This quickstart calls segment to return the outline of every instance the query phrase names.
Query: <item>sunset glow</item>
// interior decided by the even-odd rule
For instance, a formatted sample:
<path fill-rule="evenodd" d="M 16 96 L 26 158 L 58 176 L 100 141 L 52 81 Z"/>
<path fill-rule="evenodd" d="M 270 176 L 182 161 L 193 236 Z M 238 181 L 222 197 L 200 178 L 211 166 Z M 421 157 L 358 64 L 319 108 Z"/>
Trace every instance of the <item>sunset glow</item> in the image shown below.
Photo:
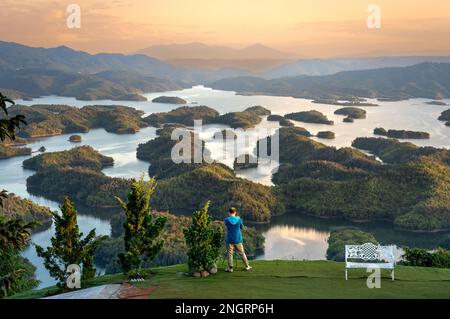
<path fill-rule="evenodd" d="M 447 39 L 450 32 L 450 2 L 440 0 L 418 1 L 398 0 L 394 1 L 380 0 L 376 2 L 382 10 L 382 29 L 367 29 L 368 5 L 375 2 L 359 0 L 350 1 L 318 0 L 314 1 L 284 0 L 280 1 L 270 0 L 249 1 L 223 0 L 208 1 L 204 0 L 178 1 L 172 0 L 116 0 L 110 1 L 80 0 L 75 2 L 81 7 L 82 29 L 68 29 L 66 25 L 66 7 L 74 2 L 34 0 L 27 1 L 3 0 L 0 15 L 0 36 L 3 40 L 23 43 L 28 45 L 49 47 L 63 45 L 91 52 L 133 52 L 151 45 L 158 44 L 200 42 L 208 44 L 225 45 L 238 48 L 256 43 L 264 44 L 299 57 L 320 57 L 353 55 L 450 54 L 450 43 Z"/>

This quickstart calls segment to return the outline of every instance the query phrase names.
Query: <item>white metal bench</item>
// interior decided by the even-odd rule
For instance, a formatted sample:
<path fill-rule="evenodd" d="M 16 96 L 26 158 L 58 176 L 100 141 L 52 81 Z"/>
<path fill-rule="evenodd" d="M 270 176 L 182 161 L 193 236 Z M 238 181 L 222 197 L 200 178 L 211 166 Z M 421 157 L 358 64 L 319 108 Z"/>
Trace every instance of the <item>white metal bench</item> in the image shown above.
<path fill-rule="evenodd" d="M 374 268 L 387 269 L 391 270 L 391 278 L 394 280 L 395 254 L 397 249 L 395 245 L 385 246 L 375 245 L 371 243 L 367 243 L 360 245 L 345 245 L 345 279 L 348 280 L 347 269 L 366 268 Z"/>

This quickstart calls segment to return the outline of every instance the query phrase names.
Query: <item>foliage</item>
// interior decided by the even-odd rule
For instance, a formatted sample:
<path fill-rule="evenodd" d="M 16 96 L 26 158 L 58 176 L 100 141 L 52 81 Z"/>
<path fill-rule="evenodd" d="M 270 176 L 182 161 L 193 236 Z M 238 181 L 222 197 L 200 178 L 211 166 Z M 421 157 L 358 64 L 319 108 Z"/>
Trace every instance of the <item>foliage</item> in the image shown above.
<path fill-rule="evenodd" d="M 124 237 L 125 251 L 118 255 L 123 272 L 131 275 L 138 274 L 141 268 L 142 259 L 147 260 L 152 260 L 161 250 L 164 241 L 156 239 L 160 236 L 166 222 L 166 218 L 160 216 L 153 223 L 149 205 L 151 197 L 157 185 L 155 179 L 151 179 L 149 182 L 145 182 L 142 177 L 139 181 L 133 180 L 131 184 L 131 190 L 128 194 L 128 199 L 127 203 L 116 197 L 123 208 L 125 215 L 124 227 L 125 231 Z"/>
<path fill-rule="evenodd" d="M 450 268 L 450 251 L 440 248 L 432 252 L 428 252 L 427 250 L 419 248 L 404 248 L 404 252 L 402 264 L 409 266 L 429 267 L 444 268 Z"/>
<path fill-rule="evenodd" d="M 345 261 L 345 245 L 360 245 L 366 243 L 372 243 L 377 245 L 379 243 L 372 234 L 358 230 L 352 229 L 342 229 L 338 230 L 332 231 L 328 240 L 328 247 L 326 257 L 328 260 L 341 261 Z"/>
<path fill-rule="evenodd" d="M 352 146 L 361 149 L 369 151 L 380 158 L 383 162 L 393 164 L 401 164 L 422 156 L 432 156 L 438 158 L 447 158 L 447 163 L 450 163 L 448 159 L 450 155 L 450 150 L 436 148 L 434 147 L 419 147 L 412 143 L 408 142 L 401 142 L 395 139 L 377 138 L 367 138 L 359 137 L 352 142 Z"/>
<path fill-rule="evenodd" d="M 7 103 L 14 105 L 14 101 L 9 98 L 5 96 L 0 92 L 0 108 L 6 117 L 0 118 L 0 141 L 4 141 L 5 139 L 9 138 L 13 140 L 15 139 L 15 133 L 16 129 L 19 129 L 21 124 L 26 125 L 25 116 L 20 114 L 17 114 L 12 117 L 8 117 L 8 110 Z"/>
<path fill-rule="evenodd" d="M 37 286 L 37 282 L 34 278 L 34 268 L 29 262 L 20 256 L 20 252 L 25 249 L 29 242 L 32 229 L 38 224 L 34 222 L 25 223 L 22 219 L 7 219 L 0 214 L 0 285 L 1 297 L 7 297 L 10 293 L 14 293 L 33 288 Z"/>
<path fill-rule="evenodd" d="M 212 229 L 212 219 L 208 214 L 209 202 L 207 202 L 201 209 L 195 212 L 192 217 L 192 224 L 184 230 L 185 241 L 188 248 L 188 265 L 191 272 L 206 270 L 207 271 L 214 267 L 220 255 L 220 249 L 222 245 L 223 235 L 223 228 Z"/>
<path fill-rule="evenodd" d="M 164 244 L 160 253 L 151 261 L 143 262 L 142 266 L 145 268 L 159 266 L 173 265 L 187 262 L 187 248 L 184 236 L 183 230 L 191 224 L 191 218 L 184 216 L 177 216 L 167 213 L 157 212 L 153 212 L 154 217 L 163 217 L 167 218 L 164 232 L 161 233 L 160 238 L 164 240 Z M 113 217 L 111 222 L 112 238 L 102 242 L 96 251 L 95 256 L 95 263 L 105 268 L 105 273 L 116 273 L 121 271 L 120 266 L 115 257 L 124 250 L 124 246 L 123 225 L 124 217 L 120 215 Z M 243 234 L 247 256 L 250 258 L 255 256 L 263 250 L 264 246 L 264 238 L 261 232 L 253 227 L 245 227 Z M 212 222 L 214 228 L 224 228 L 224 224 L 222 220 L 216 220 Z"/>
<path fill-rule="evenodd" d="M 40 246 L 36 245 L 36 251 L 38 256 L 43 258 L 45 268 L 49 271 L 50 275 L 58 281 L 58 286 L 63 288 L 66 278 L 66 270 L 69 265 L 76 264 L 82 267 L 82 279 L 89 279 L 95 277 L 95 269 L 93 263 L 93 255 L 96 248 L 101 240 L 101 238 L 96 237 L 95 229 L 91 230 L 83 240 L 83 233 L 79 232 L 77 221 L 77 213 L 73 204 L 66 196 L 63 203 L 60 207 L 61 211 L 61 215 L 55 212 L 52 213 L 55 226 L 55 236 L 51 238 L 51 246 L 45 249 Z"/>

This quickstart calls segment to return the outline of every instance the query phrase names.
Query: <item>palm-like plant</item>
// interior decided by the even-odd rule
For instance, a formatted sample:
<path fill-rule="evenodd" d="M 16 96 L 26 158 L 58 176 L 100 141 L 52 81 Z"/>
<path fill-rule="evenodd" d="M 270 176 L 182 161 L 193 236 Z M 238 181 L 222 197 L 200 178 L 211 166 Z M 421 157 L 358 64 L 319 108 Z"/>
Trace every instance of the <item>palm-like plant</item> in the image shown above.
<path fill-rule="evenodd" d="M 38 223 L 34 222 L 26 223 L 20 219 L 12 220 L 8 220 L 0 215 L 0 265 L 1 263 L 0 272 L 0 289 L 3 293 L 3 297 L 7 296 L 9 291 L 15 287 L 17 283 L 21 280 L 26 271 L 14 264 L 14 257 L 18 256 L 19 252 L 27 246 L 30 239 L 32 228 Z"/>
<path fill-rule="evenodd" d="M 31 235 L 31 230 L 39 223 L 35 222 L 26 223 L 20 219 L 11 220 L 7 220 L 0 216 L 0 251 L 5 251 L 12 250 L 16 251 L 24 249 L 27 245 Z"/>
<path fill-rule="evenodd" d="M 8 115 L 7 103 L 13 105 L 15 104 L 13 100 L 5 96 L 0 92 L 0 107 L 5 114 L 6 118 L 0 118 L 0 141 L 4 141 L 6 138 L 10 138 L 11 140 L 15 140 L 15 132 L 16 128 L 19 128 L 21 124 L 27 125 L 24 115 L 17 115 L 13 117 L 9 118 Z"/>

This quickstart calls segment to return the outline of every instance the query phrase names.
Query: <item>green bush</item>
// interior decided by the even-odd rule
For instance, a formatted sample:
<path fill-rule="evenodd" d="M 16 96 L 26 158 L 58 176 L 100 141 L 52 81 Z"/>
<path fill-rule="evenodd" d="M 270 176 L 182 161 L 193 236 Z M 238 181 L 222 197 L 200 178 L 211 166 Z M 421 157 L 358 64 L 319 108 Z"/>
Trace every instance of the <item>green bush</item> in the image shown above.
<path fill-rule="evenodd" d="M 429 267 L 444 268 L 450 268 L 450 251 L 440 248 L 433 252 L 428 252 L 427 250 L 419 248 L 405 248 L 402 262 L 404 265 L 411 266 Z"/>
<path fill-rule="evenodd" d="M 213 228 L 212 219 L 208 214 L 209 202 L 207 202 L 203 207 L 203 208 L 195 212 L 192 217 L 192 224 L 184 230 L 185 241 L 188 248 L 188 264 L 190 272 L 199 272 L 204 270 L 209 271 L 214 267 L 215 267 L 221 251 L 223 236 L 223 230 L 221 227 Z"/>

